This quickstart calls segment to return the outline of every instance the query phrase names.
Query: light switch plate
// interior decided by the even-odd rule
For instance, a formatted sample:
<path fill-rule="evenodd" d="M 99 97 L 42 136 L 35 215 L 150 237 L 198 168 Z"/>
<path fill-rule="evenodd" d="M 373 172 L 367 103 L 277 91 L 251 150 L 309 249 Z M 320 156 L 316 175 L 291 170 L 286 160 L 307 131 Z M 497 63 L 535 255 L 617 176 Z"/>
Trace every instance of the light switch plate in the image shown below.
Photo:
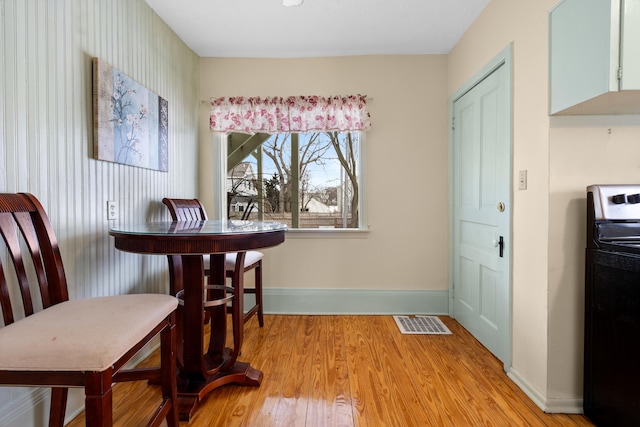
<path fill-rule="evenodd" d="M 519 190 L 526 190 L 527 188 L 527 170 L 523 170 L 519 171 Z"/>

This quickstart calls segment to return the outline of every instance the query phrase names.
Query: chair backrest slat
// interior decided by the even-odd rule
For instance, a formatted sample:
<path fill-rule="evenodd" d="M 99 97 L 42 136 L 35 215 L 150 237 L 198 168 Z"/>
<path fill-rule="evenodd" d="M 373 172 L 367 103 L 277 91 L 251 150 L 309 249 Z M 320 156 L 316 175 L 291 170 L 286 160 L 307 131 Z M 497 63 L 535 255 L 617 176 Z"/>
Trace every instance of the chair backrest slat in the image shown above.
<path fill-rule="evenodd" d="M 8 266 L 0 266 L 0 306 L 3 312 L 3 320 L 5 325 L 12 323 L 17 312 L 16 302 L 11 302 L 12 277 L 20 292 L 25 317 L 33 314 L 39 307 L 34 305 L 32 293 L 36 293 L 43 309 L 68 299 L 68 291 L 61 257 L 55 234 L 44 210 L 36 198 L 29 194 L 21 193 L 19 194 L 0 194 L 0 230 L 6 249 L 6 253 L 12 261 L 14 276 L 8 277 Z M 26 266 L 27 257 L 32 261 Z M 23 253 L 26 247 L 30 255 Z M 29 280 L 35 282 L 31 286 Z"/>
<path fill-rule="evenodd" d="M 173 220 L 182 221 L 192 221 L 207 220 L 207 214 L 201 202 L 197 199 L 176 199 L 164 198 L 163 203 L 168 207 Z"/>
<path fill-rule="evenodd" d="M 28 279 L 21 248 L 13 215 L 4 213 L 0 215 L 0 233 L 3 237 L 6 245 L 8 254 L 11 258 L 16 276 L 17 283 L 21 294 L 25 316 L 31 315 L 34 311 Z"/>
<path fill-rule="evenodd" d="M 0 258 L 0 308 L 2 309 L 3 317 L 3 321 L 5 325 L 12 323 L 14 322 L 13 312 L 7 282 L 5 278 L 4 271 L 2 264 L 2 260 Z"/>
<path fill-rule="evenodd" d="M 8 284 L 4 273 L 4 269 L 2 261 L 2 258 L 0 258 L 0 308 L 2 309 L 3 317 L 3 321 L 5 325 L 13 323 L 14 319 L 9 290 Z M 11 216 L 7 213 L 0 213 L 0 224 L 2 224 L 4 216 Z"/>
<path fill-rule="evenodd" d="M 40 291 L 43 307 L 48 307 L 52 304 L 49 297 L 48 280 L 43 262 L 41 247 L 34 225 L 31 214 L 28 212 L 17 212 L 13 215 L 22 233 L 23 237 L 28 247 L 30 252 Z"/>
<path fill-rule="evenodd" d="M 247 209 L 244 212 L 241 218 L 241 220 L 248 220 L 251 213 L 255 206 L 255 205 L 251 203 Z"/>

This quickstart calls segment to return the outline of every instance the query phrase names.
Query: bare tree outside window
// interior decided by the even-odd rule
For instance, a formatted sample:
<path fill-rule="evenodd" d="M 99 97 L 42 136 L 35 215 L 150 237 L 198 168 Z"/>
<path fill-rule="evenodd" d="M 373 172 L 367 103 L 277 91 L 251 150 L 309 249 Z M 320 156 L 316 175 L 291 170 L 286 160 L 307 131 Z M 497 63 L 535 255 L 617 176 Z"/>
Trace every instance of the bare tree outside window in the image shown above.
<path fill-rule="evenodd" d="M 262 143 L 259 150 L 255 150 L 230 171 L 227 180 L 228 206 L 247 208 L 253 202 L 257 208 L 254 215 L 262 215 L 264 219 L 284 222 L 293 228 L 359 228 L 359 178 L 358 174 L 359 150 L 359 132 L 314 132 L 301 134 L 273 134 Z"/>
<path fill-rule="evenodd" d="M 359 224 L 358 210 L 359 202 L 359 188 L 357 172 L 357 160 L 358 152 L 357 147 L 354 143 L 353 133 L 346 133 L 332 132 L 327 134 L 330 140 L 334 150 L 342 167 L 341 171 L 345 174 L 345 185 L 343 185 L 345 198 L 345 206 L 348 199 L 351 203 L 348 211 L 352 214 L 349 219 L 347 228 L 357 228 Z"/>

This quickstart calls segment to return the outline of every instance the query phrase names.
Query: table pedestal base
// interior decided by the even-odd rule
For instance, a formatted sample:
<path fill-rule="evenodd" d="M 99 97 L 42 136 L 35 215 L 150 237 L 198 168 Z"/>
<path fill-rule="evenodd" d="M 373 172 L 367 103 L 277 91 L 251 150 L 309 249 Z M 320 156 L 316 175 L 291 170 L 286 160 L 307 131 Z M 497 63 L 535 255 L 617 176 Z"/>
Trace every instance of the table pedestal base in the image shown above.
<path fill-rule="evenodd" d="M 189 421 L 195 412 L 204 396 L 212 390 L 224 385 L 232 383 L 247 386 L 259 386 L 263 377 L 263 373 L 244 362 L 235 362 L 231 369 L 219 372 L 202 381 L 180 381 L 184 379 L 179 378 L 178 384 L 178 408 L 180 421 Z"/>

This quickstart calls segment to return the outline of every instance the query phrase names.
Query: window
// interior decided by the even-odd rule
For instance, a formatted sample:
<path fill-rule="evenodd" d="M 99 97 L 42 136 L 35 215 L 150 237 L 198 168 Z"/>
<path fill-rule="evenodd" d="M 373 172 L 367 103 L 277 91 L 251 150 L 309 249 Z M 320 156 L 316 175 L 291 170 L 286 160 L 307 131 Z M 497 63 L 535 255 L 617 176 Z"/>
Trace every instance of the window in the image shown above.
<path fill-rule="evenodd" d="M 218 198 L 214 206 L 213 218 L 230 218 L 243 207 L 242 219 L 273 220 L 286 223 L 293 229 L 365 229 L 363 196 L 364 170 L 364 132 L 371 127 L 370 116 L 366 107 L 367 96 L 358 95 L 336 96 L 245 97 L 229 97 L 211 98 L 210 128 L 213 133 L 216 144 L 213 161 L 214 178 L 212 191 Z"/>
<path fill-rule="evenodd" d="M 226 153 L 220 156 L 227 161 L 220 169 L 226 171 L 224 194 L 228 195 L 225 200 L 216 200 L 226 206 L 226 217 L 233 219 L 254 219 L 284 222 L 292 229 L 365 229 L 363 205 L 364 164 L 364 132 L 308 132 L 306 133 L 247 134 L 229 133 L 225 142 L 221 137 L 220 147 L 226 149 Z"/>

